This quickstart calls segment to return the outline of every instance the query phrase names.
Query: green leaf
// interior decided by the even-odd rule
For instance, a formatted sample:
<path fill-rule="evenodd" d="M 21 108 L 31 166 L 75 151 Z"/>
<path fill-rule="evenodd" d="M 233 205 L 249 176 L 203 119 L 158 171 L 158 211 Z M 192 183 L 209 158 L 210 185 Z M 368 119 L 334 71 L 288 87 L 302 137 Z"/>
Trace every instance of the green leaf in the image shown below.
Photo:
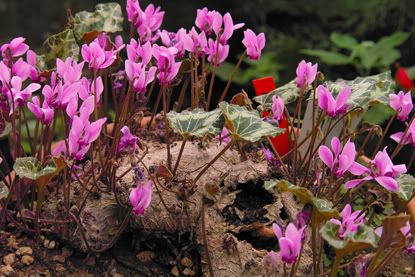
<path fill-rule="evenodd" d="M 1 181 L 0 182 L 0 200 L 5 199 L 7 198 L 9 194 L 9 190 L 5 183 Z"/>
<path fill-rule="evenodd" d="M 394 111 L 391 107 L 380 103 L 378 103 L 369 107 L 367 111 L 365 113 L 363 117 L 362 121 L 374 125 L 380 125 L 383 123 L 392 116 L 393 116 L 395 112 Z"/>
<path fill-rule="evenodd" d="M 42 64 L 38 64 L 44 69 L 50 69 L 56 67 L 56 58 L 59 58 L 63 60 L 68 57 L 72 57 L 76 61 L 78 60 L 80 48 L 75 39 L 73 31 L 67 28 L 66 30 L 50 37 L 43 43 L 44 53 L 40 59 L 43 64 L 45 68 L 42 67 Z"/>
<path fill-rule="evenodd" d="M 241 139 L 252 142 L 258 142 L 262 137 L 271 136 L 277 136 L 285 131 L 270 123 L 264 121 L 260 116 L 258 111 L 254 110 L 248 112 L 247 108 L 236 105 L 225 103 L 227 102 L 220 102 L 219 107 L 223 112 L 225 119 L 225 125 L 230 131 L 232 140 L 236 140 Z"/>
<path fill-rule="evenodd" d="M 376 44 L 378 48 L 383 49 L 388 49 L 388 50 L 398 46 L 405 42 L 409 37 L 410 35 L 410 33 L 404 32 L 396 32 L 392 34 L 392 35 L 381 38 Z"/>
<path fill-rule="evenodd" d="M 53 161 L 49 163 L 43 167 L 40 161 L 33 157 L 24 157 L 22 158 L 17 158 L 14 164 L 13 168 L 17 175 L 21 178 L 26 178 L 32 180 L 37 180 L 43 176 L 47 176 L 56 172 L 57 169 L 55 164 Z"/>
<path fill-rule="evenodd" d="M 407 73 L 409 76 L 409 78 L 413 80 L 414 78 L 415 80 L 415 66 L 411 66 L 411 67 L 406 68 Z"/>
<path fill-rule="evenodd" d="M 400 174 L 396 179 L 397 182 L 399 186 L 398 196 L 405 201 L 408 201 L 415 191 L 415 177 L 409 174 Z"/>
<path fill-rule="evenodd" d="M 276 95 L 280 96 L 283 100 L 286 105 L 291 103 L 295 101 L 298 97 L 299 96 L 299 92 L 296 84 L 296 80 L 292 80 L 292 81 L 282 86 L 267 94 L 266 94 L 259 96 L 253 98 L 256 102 L 260 104 L 262 109 L 265 110 L 270 110 L 272 105 L 272 97 Z"/>
<path fill-rule="evenodd" d="M 333 203 L 325 199 L 318 198 L 314 197 L 312 193 L 307 189 L 303 187 L 296 186 L 292 184 L 285 180 L 272 180 L 266 183 L 267 187 L 272 187 L 276 186 L 280 191 L 285 192 L 289 192 L 295 195 L 301 203 L 306 204 L 312 204 L 316 212 L 314 215 L 317 222 L 323 222 L 331 218 L 334 218 L 340 216 L 337 210 L 333 208 Z"/>
<path fill-rule="evenodd" d="M 318 50 L 306 49 L 301 51 L 301 53 L 311 56 L 314 56 L 319 58 L 322 62 L 327 64 L 330 65 L 342 65 L 349 64 L 351 61 L 350 57 L 344 55 L 340 53 L 327 51 L 323 50 Z"/>
<path fill-rule="evenodd" d="M 222 111 L 218 109 L 208 112 L 206 112 L 202 109 L 195 109 L 191 111 L 182 111 L 181 113 L 177 113 L 173 111 L 168 113 L 167 116 L 170 126 L 175 132 L 180 134 L 184 137 L 192 136 L 201 137 L 209 134 L 216 135 L 220 132 L 221 128 L 223 125 L 223 120 Z"/>
<path fill-rule="evenodd" d="M 81 11 L 75 14 L 74 19 L 74 32 L 78 40 L 82 38 L 83 34 L 93 31 L 104 32 L 115 32 L 122 31 L 123 21 L 123 16 L 121 7 L 118 3 L 112 2 L 110 3 L 100 4 L 96 5 L 94 12 Z"/>
<path fill-rule="evenodd" d="M 352 89 L 352 93 L 349 99 L 349 104 L 351 104 L 351 108 L 360 107 L 366 109 L 370 106 L 376 103 L 380 103 L 385 105 L 389 105 L 389 94 L 394 92 L 395 87 L 395 83 L 391 76 L 391 72 L 387 71 L 376 75 L 365 77 L 359 77 L 353 80 L 349 81 L 344 80 L 340 79 L 333 82 L 328 81 L 326 84 L 330 90 L 336 94 L 345 86 L 350 86 Z"/>
<path fill-rule="evenodd" d="M 332 32 L 330 36 L 331 41 L 337 46 L 341 48 L 353 50 L 358 44 L 357 40 L 353 37 L 349 35 L 345 34 L 339 34 L 341 33 Z"/>
<path fill-rule="evenodd" d="M 336 252 L 341 252 L 343 255 L 371 247 L 376 248 L 379 239 L 372 228 L 368 226 L 364 225 L 360 225 L 357 231 L 344 239 L 340 239 L 338 233 L 339 226 L 328 221 L 320 230 L 320 234 L 325 241 L 334 248 L 336 249 Z"/>

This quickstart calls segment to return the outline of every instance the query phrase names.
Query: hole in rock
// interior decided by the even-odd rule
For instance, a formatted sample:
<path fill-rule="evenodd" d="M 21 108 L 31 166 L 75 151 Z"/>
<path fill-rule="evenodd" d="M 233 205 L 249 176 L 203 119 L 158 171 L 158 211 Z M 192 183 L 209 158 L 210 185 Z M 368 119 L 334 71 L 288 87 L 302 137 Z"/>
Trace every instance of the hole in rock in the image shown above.
<path fill-rule="evenodd" d="M 279 217 L 280 215 L 281 220 L 286 220 L 290 219 L 290 217 L 287 211 L 283 206 L 280 210 Z"/>
<path fill-rule="evenodd" d="M 257 182 L 257 183 L 250 181 L 250 182 L 239 184 L 235 190 L 241 190 L 236 196 L 236 198 L 233 204 L 227 206 L 223 209 L 222 214 L 226 221 L 232 224 L 237 225 L 242 225 L 249 224 L 257 222 L 261 222 L 263 223 L 268 221 L 264 216 L 267 212 L 264 206 L 274 203 L 275 200 L 272 194 L 263 188 L 263 182 Z"/>
<path fill-rule="evenodd" d="M 278 241 L 276 237 L 277 236 L 265 236 L 256 230 L 248 230 L 246 231 L 241 231 L 238 233 L 233 233 L 238 240 L 241 241 L 243 240 L 251 244 L 253 248 L 260 249 L 265 249 L 269 251 L 279 249 L 278 246 Z"/>

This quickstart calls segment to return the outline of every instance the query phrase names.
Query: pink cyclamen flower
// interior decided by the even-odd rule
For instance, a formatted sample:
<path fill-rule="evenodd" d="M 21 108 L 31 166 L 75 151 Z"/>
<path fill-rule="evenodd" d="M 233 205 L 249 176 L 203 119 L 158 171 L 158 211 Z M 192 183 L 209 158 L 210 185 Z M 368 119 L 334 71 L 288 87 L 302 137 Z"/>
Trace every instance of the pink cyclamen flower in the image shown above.
<path fill-rule="evenodd" d="M 128 60 L 126 60 L 125 63 L 125 68 L 126 74 L 129 80 L 132 82 L 134 88 L 134 92 L 143 94 L 147 91 L 147 86 L 154 80 L 156 71 L 157 70 L 155 66 L 150 67 L 147 72 L 145 64 L 139 63 L 135 63 Z"/>
<path fill-rule="evenodd" d="M 181 58 L 183 58 L 185 53 L 185 40 L 188 38 L 186 30 L 184 28 L 180 28 L 177 33 L 171 32 L 164 30 L 159 33 L 159 35 L 163 44 L 167 47 L 174 47 L 179 51 L 176 53 L 176 57 Z"/>
<path fill-rule="evenodd" d="M 272 114 L 273 120 L 277 121 L 277 122 L 283 119 L 284 109 L 284 102 L 282 98 L 276 95 L 272 97 Z"/>
<path fill-rule="evenodd" d="M 197 10 L 197 14 L 195 22 L 195 24 L 200 30 L 204 32 L 209 36 L 212 31 L 212 27 L 215 15 L 221 15 L 216 11 L 210 11 L 205 6 L 205 8 Z"/>
<path fill-rule="evenodd" d="M 337 219 L 331 219 L 330 222 L 334 224 L 339 226 L 338 234 L 340 239 L 343 239 L 356 232 L 357 232 L 359 226 L 363 224 L 363 220 L 365 216 L 365 213 L 362 213 L 359 217 L 359 214 L 362 212 L 359 210 L 352 212 L 352 208 L 350 204 L 346 204 L 346 205 L 341 213 L 342 218 L 341 221 Z"/>
<path fill-rule="evenodd" d="M 20 57 L 17 61 L 12 64 L 11 71 L 13 76 L 17 76 L 21 78 L 23 82 L 24 81 L 27 80 L 30 76 L 33 68 L 30 64 L 26 62 L 21 58 Z"/>
<path fill-rule="evenodd" d="M 278 239 L 281 257 L 283 262 L 291 264 L 295 262 L 300 252 L 302 243 L 302 239 L 303 233 L 306 227 L 306 226 L 301 227 L 303 228 L 298 229 L 293 223 L 289 223 L 285 231 L 285 237 L 283 231 L 278 224 L 274 223 L 272 226 L 274 232 Z"/>
<path fill-rule="evenodd" d="M 126 4 L 128 20 L 133 23 L 137 30 L 141 42 L 153 41 L 158 38 L 153 36 L 153 32 L 157 31 L 160 27 L 163 21 L 164 15 L 164 11 L 161 11 L 160 7 L 155 8 L 154 4 L 149 4 L 143 12 L 137 0 L 127 0 L 127 6 Z"/>
<path fill-rule="evenodd" d="M 153 48 L 153 55 L 157 61 L 158 72 L 157 77 L 161 85 L 167 85 L 171 83 L 174 79 L 178 73 L 182 62 L 175 62 L 175 56 L 178 51 L 176 48 L 172 47 L 167 48 L 162 46 L 154 45 Z"/>
<path fill-rule="evenodd" d="M 69 57 L 64 61 L 60 59 L 56 59 L 56 72 L 58 76 L 62 79 L 64 84 L 76 82 L 80 80 L 82 74 L 82 70 L 85 62 L 82 62 L 78 63 L 75 61 L 70 57 Z"/>
<path fill-rule="evenodd" d="M 223 128 L 219 134 L 216 138 L 217 141 L 219 141 L 219 145 L 223 145 L 222 144 L 225 146 L 229 143 L 230 143 L 232 139 L 231 139 L 229 130 L 225 127 L 223 127 Z"/>
<path fill-rule="evenodd" d="M 246 48 L 248 57 L 252 60 L 257 60 L 260 58 L 261 54 L 262 51 L 265 46 L 266 41 L 265 34 L 261 33 L 257 35 L 250 29 L 247 29 L 244 33 L 244 38 L 242 42 Z"/>
<path fill-rule="evenodd" d="M 121 136 L 119 144 L 117 150 L 118 153 L 123 153 L 121 152 L 128 151 L 129 153 L 133 153 L 135 152 L 137 148 L 137 144 L 138 138 L 132 134 L 128 126 L 124 126 L 120 131 L 121 131 Z"/>
<path fill-rule="evenodd" d="M 331 141 L 331 150 L 325 145 L 320 146 L 318 151 L 320 159 L 323 161 L 336 177 L 343 176 L 346 172 L 350 172 L 354 175 L 361 175 L 368 172 L 368 169 L 355 161 L 357 153 L 354 143 L 348 140 L 342 149 L 340 140 L 335 136 Z"/>
<path fill-rule="evenodd" d="M 409 91 L 405 94 L 402 90 L 397 94 L 391 94 L 389 95 L 390 101 L 390 105 L 397 113 L 397 119 L 401 121 L 405 121 L 407 120 L 409 115 L 413 108 L 413 104 L 412 100 L 411 91 Z"/>
<path fill-rule="evenodd" d="M 371 162 L 371 169 L 366 172 L 370 174 L 363 178 L 348 181 L 345 185 L 345 189 L 350 189 L 360 184 L 365 181 L 374 180 L 386 189 L 393 192 L 397 192 L 399 190 L 399 186 L 395 178 L 400 174 L 406 173 L 407 170 L 405 164 L 394 165 L 386 150 L 386 146 L 383 151 L 379 151 Z"/>
<path fill-rule="evenodd" d="M 92 144 L 99 136 L 101 132 L 101 130 L 107 119 L 105 118 L 98 119 L 97 121 L 91 123 L 89 120 L 89 117 L 92 113 L 94 109 L 94 97 L 90 96 L 81 106 L 78 117 L 76 114 L 73 118 L 71 129 L 70 129 L 68 142 L 69 146 L 69 152 L 72 158 L 76 160 L 82 160 Z"/>
<path fill-rule="evenodd" d="M 225 61 L 229 54 L 229 45 L 223 45 L 212 39 L 209 39 L 208 44 L 208 60 L 212 65 L 217 67 L 223 63 Z"/>
<path fill-rule="evenodd" d="M 194 27 L 193 27 L 186 36 L 185 36 L 183 41 L 184 43 L 185 50 L 191 53 L 196 54 L 200 57 L 205 55 L 208 49 L 207 39 L 206 35 L 204 31 L 201 31 L 199 35 Z"/>
<path fill-rule="evenodd" d="M 58 79 L 55 72 L 52 72 L 51 77 L 51 81 L 50 85 L 45 85 L 42 90 L 42 94 L 43 94 L 47 102 L 49 107 L 57 109 L 65 109 L 68 105 L 73 99 L 77 99 L 81 84 L 79 82 L 64 84 L 60 81 L 56 80 Z"/>
<path fill-rule="evenodd" d="M 153 52 L 152 46 L 150 42 L 146 42 L 146 43 L 142 45 L 138 43 L 135 39 L 131 39 L 129 44 L 127 46 L 127 55 L 128 59 L 132 62 L 140 62 L 146 65 L 150 62 L 151 58 L 152 58 Z"/>
<path fill-rule="evenodd" d="M 134 188 L 131 192 L 129 197 L 130 203 L 133 208 L 132 210 L 135 215 L 142 216 L 144 215 L 146 210 L 149 206 L 151 202 L 152 196 L 152 181 L 147 181 L 145 184 L 141 181 L 139 181 L 136 188 Z"/>
<path fill-rule="evenodd" d="M 271 274 L 279 272 L 279 268 L 281 264 L 281 256 L 279 253 L 272 251 L 271 251 L 267 253 L 267 254 L 263 259 L 263 265 L 266 270 L 268 274 Z"/>
<path fill-rule="evenodd" d="M 262 152 L 266 161 L 268 162 L 272 162 L 274 159 L 273 153 L 271 152 L 272 151 L 266 148 L 264 148 Z"/>
<path fill-rule="evenodd" d="M 331 117 L 334 117 L 340 114 L 346 113 L 348 108 L 347 101 L 351 94 L 351 88 L 347 86 L 341 89 L 336 99 L 335 99 L 330 91 L 324 85 L 319 85 L 317 89 L 318 99 L 318 103 L 319 107 Z"/>
<path fill-rule="evenodd" d="M 23 55 L 29 50 L 29 46 L 23 42 L 27 39 L 21 37 L 17 37 L 12 40 L 8 43 L 2 45 L 0 49 L 3 57 L 5 60 L 9 60 L 14 57 L 18 57 Z"/>
<path fill-rule="evenodd" d="M 298 65 L 296 71 L 297 76 L 296 80 L 297 86 L 300 89 L 305 89 L 305 88 L 313 83 L 316 77 L 317 73 L 317 64 L 312 65 L 311 61 L 307 63 L 306 61 L 302 60 Z"/>
<path fill-rule="evenodd" d="M 212 27 L 220 43 L 224 45 L 226 44 L 233 34 L 234 31 L 243 27 L 245 23 L 241 23 L 233 25 L 233 21 L 232 16 L 228 13 L 224 14 L 223 19 L 219 13 L 215 13 L 214 16 Z M 223 21 L 223 25 L 222 27 L 222 23 Z"/>
<path fill-rule="evenodd" d="M 106 51 L 99 43 L 97 39 L 93 41 L 88 45 L 86 44 L 82 45 L 81 53 L 84 60 L 89 64 L 89 68 L 96 70 L 104 69 L 110 66 L 115 61 L 117 56 L 117 52 L 113 50 Z"/>
<path fill-rule="evenodd" d="M 41 106 L 39 98 L 40 97 L 36 96 L 32 98 L 32 103 L 28 102 L 30 103 L 27 104 L 28 108 L 38 120 L 46 125 L 50 125 L 53 120 L 54 116 L 54 110 L 48 106 L 47 102 L 44 100 L 42 105 Z"/>
<path fill-rule="evenodd" d="M 390 136 L 390 138 L 398 143 L 400 143 L 404 145 L 409 144 L 411 144 L 414 148 L 415 146 L 415 121 L 413 121 L 409 127 L 407 132 L 398 132 Z M 404 136 L 405 134 L 405 138 Z"/>
<path fill-rule="evenodd" d="M 31 97 L 32 93 L 40 89 L 40 84 L 33 83 L 29 84 L 26 88 L 22 89 L 23 83 L 21 78 L 16 76 L 13 76 L 10 82 L 11 84 L 11 91 L 8 91 L 7 95 L 10 101 L 14 100 L 14 105 L 15 107 L 20 106 L 25 106 L 30 97 Z M 10 114 L 14 113 L 13 112 L 13 107 L 11 107 Z"/>

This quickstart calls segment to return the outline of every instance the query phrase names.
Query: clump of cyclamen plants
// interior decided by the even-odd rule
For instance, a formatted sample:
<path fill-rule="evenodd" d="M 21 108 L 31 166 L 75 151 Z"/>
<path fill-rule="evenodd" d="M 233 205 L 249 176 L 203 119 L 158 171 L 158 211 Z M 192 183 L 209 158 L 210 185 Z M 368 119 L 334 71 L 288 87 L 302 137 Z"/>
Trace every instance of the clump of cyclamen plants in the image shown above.
<path fill-rule="evenodd" d="M 7 167 L 5 152 L 0 155 L 6 171 L 0 171 L 0 175 L 9 193 L 1 201 L 0 224 L 21 219 L 17 215 L 22 205 L 36 213 L 32 223 L 20 222 L 25 230 L 34 230 L 39 242 L 41 232 L 40 221 L 43 201 L 54 194 L 64 209 L 56 215 L 56 222 L 67 236 L 73 225 L 82 230 L 81 214 L 91 196 L 91 192 L 113 194 L 116 202 L 126 215 L 112 241 L 99 249 L 91 249 L 85 241 L 89 251 L 100 253 L 111 247 L 132 216 L 145 217 L 155 190 L 162 200 L 163 193 L 175 193 L 184 203 L 198 188 L 200 178 L 228 149 L 235 148 L 241 153 L 241 160 L 247 159 L 243 146 L 254 144 L 261 149 L 271 171 L 277 172 L 281 179 L 269 181 L 265 188 L 294 194 L 300 203 L 312 209 L 305 214 L 301 212 L 295 222 L 269 222 L 265 228 L 272 229 L 278 241 L 278 248 L 264 256 L 264 272 L 275 275 L 283 269 L 284 275 L 294 276 L 300 266 L 304 245 L 310 242 L 313 253 L 312 269 L 315 275 L 322 274 L 320 264 L 327 245 L 333 250 L 331 275 L 336 275 L 344 258 L 370 251 L 376 253 L 362 265 L 362 276 L 376 276 L 400 249 L 412 254 L 409 217 L 404 214 L 406 206 L 413 197 L 414 177 L 405 173 L 411 169 L 415 155 L 405 164 L 395 164 L 393 160 L 406 144 L 415 145 L 413 106 L 411 92 L 392 93 L 384 83 L 374 100 L 370 86 L 358 87 L 362 82 L 387 82 L 374 76 L 354 83 L 340 81 L 333 84 L 325 82 L 316 65 L 302 60 L 296 70 L 296 78 L 287 90 L 275 90 L 266 98 L 255 98 L 261 106 L 255 110 L 245 93 L 238 95 L 246 101 L 224 104 L 237 69 L 246 57 L 254 61 L 260 59 L 266 41 L 264 33 L 256 34 L 250 29 L 244 30 L 242 43 L 245 49 L 219 98 L 221 103 L 216 108 L 211 104 L 216 70 L 227 60 L 232 34 L 245 28 L 243 23 L 234 24 L 232 16 L 205 8 L 197 10 L 194 27 L 173 32 L 161 29 L 165 12 L 151 4 L 144 9 L 137 0 L 128 0 L 126 10 L 128 20 L 131 24 L 129 40 L 125 43 L 120 35 L 114 37 L 105 28 L 83 34 L 84 41 L 76 57 L 56 58 L 52 70 L 39 69 L 39 58 L 20 36 L 1 46 L 0 77 L 1 134 L 9 124 L 11 130 L 9 137 L 13 169 Z M 182 166 L 180 162 L 186 143 L 190 140 L 209 141 L 214 138 L 221 149 L 212 160 L 201 168 L 192 180 L 178 178 Z M 375 101 L 388 105 L 396 112 L 381 134 L 372 153 L 365 151 L 369 138 L 358 144 L 355 140 L 360 133 L 372 137 L 381 127 L 353 123 L 356 117 L 367 110 L 367 105 Z M 166 162 L 155 169 L 145 163 L 148 147 L 138 137 L 148 130 L 156 130 L 166 148 Z M 134 174 L 135 185 L 129 192 L 129 206 L 124 205 L 118 198 L 117 184 L 131 170 Z M 392 152 L 388 146 L 379 151 L 394 118 L 406 123 L 406 129 L 389 137 L 397 143 Z M 217 268 L 210 262 L 208 240 L 205 228 L 205 198 L 202 198 L 202 233 L 209 274 L 213 276 Z M 371 206 L 376 200 L 393 206 L 393 213 L 377 215 L 383 218 L 383 227 L 374 221 L 375 213 Z M 270 138 L 289 132 L 291 148 L 283 155 Z M 130 169 L 121 173 L 117 171 L 119 162 L 129 156 L 133 156 Z M 392 203 L 373 197 L 373 190 L 401 199 Z M 177 157 L 171 157 L 171 143 L 179 137 L 182 144 Z M 74 182 L 81 186 L 77 201 L 73 201 L 70 184 Z M 134 126 L 137 112 L 146 115 L 141 126 Z M 353 208 L 358 198 L 363 199 L 365 206 L 360 209 Z M 288 129 L 277 128 L 283 119 L 288 121 Z M 34 129 L 29 128 L 30 113 L 35 118 Z M 302 102 L 311 103 L 304 114 Z M 61 138 L 56 135 L 58 125 L 62 127 Z M 177 102 L 171 103 L 172 95 L 178 94 Z M 154 98 L 154 106 L 148 107 L 149 100 Z M 15 189 L 30 184 L 25 190 Z M 397 241 L 395 234 L 404 238 Z M 37 191 L 37 200 L 31 197 Z"/>

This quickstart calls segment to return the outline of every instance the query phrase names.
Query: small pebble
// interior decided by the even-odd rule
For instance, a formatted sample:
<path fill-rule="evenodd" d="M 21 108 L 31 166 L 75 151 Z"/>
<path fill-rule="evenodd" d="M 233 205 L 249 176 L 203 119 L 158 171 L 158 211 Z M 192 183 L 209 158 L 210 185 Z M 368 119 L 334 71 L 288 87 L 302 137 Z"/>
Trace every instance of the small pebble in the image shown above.
<path fill-rule="evenodd" d="M 194 276 L 195 274 L 195 273 L 192 269 L 188 268 L 185 268 L 183 271 L 183 275 L 188 276 Z"/>
<path fill-rule="evenodd" d="M 16 249 L 18 248 L 18 244 L 16 240 L 16 237 L 14 236 L 10 236 L 8 239 L 7 247 L 8 246 L 10 248 Z"/>
<path fill-rule="evenodd" d="M 31 247 L 21 247 L 17 249 L 16 254 L 18 256 L 28 255 L 32 255 L 33 253 L 33 251 Z"/>
<path fill-rule="evenodd" d="M 191 267 L 193 265 L 193 261 L 189 258 L 187 257 L 185 257 L 181 259 L 181 264 L 185 267 Z"/>
<path fill-rule="evenodd" d="M 137 256 L 136 256 L 139 261 L 143 263 L 147 263 L 151 262 L 154 258 L 154 253 L 151 251 L 143 251 L 139 253 L 138 252 Z"/>
<path fill-rule="evenodd" d="M 0 276 L 14 276 L 15 274 L 15 272 L 13 268 L 9 265 L 3 265 L 5 266 L 0 266 Z"/>
<path fill-rule="evenodd" d="M 177 266 L 175 266 L 171 269 L 170 274 L 176 277 L 177 277 L 181 274 L 180 273 L 178 269 Z"/>
<path fill-rule="evenodd" d="M 28 255 L 24 255 L 23 257 L 22 255 L 21 261 L 23 264 L 27 266 L 32 264 L 34 262 L 34 258 L 33 257 Z"/>
<path fill-rule="evenodd" d="M 11 253 L 7 255 L 3 258 L 3 263 L 6 265 L 13 265 L 15 263 L 16 259 L 16 255 L 13 253 Z"/>

